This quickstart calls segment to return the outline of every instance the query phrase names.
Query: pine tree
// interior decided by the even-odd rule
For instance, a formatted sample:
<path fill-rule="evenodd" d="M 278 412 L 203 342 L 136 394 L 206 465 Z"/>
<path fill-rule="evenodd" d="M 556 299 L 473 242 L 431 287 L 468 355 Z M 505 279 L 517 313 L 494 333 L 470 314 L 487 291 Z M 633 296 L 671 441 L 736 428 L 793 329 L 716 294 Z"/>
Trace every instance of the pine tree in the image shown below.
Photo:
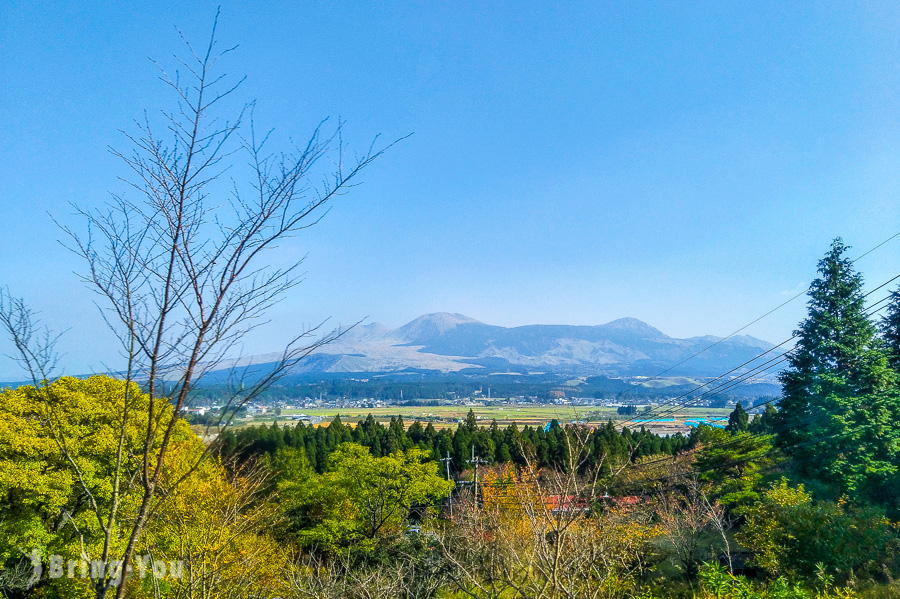
<path fill-rule="evenodd" d="M 750 423 L 748 430 L 754 434 L 770 434 L 774 431 L 773 426 L 774 422 L 777 417 L 777 411 L 772 403 L 767 403 L 763 413 L 761 415 L 757 414 Z"/>
<path fill-rule="evenodd" d="M 884 340 L 889 356 L 889 363 L 891 367 L 896 373 L 900 373 L 900 288 L 891 293 L 890 302 L 887 308 L 887 313 L 883 318 L 881 324 L 882 339 Z"/>
<path fill-rule="evenodd" d="M 423 440 L 424 436 L 425 430 L 420 421 L 416 419 L 408 429 L 407 434 L 410 439 L 413 443 L 418 443 Z"/>
<path fill-rule="evenodd" d="M 475 431 L 478 427 L 477 422 L 477 418 L 474 413 L 474 412 L 471 408 L 467 414 L 465 421 L 465 425 L 469 431 Z"/>
<path fill-rule="evenodd" d="M 818 266 L 819 277 L 810 286 L 807 317 L 796 331 L 797 344 L 788 357 L 789 367 L 780 376 L 783 387 L 782 397 L 774 423 L 778 445 L 793 458 L 800 474 L 820 483 L 822 489 L 839 494 L 878 484 L 878 478 L 897 471 L 891 462 L 896 459 L 897 448 L 886 451 L 896 443 L 889 442 L 891 413 L 896 413 L 896 402 L 892 400 L 894 380 L 875 326 L 865 314 L 862 276 L 854 271 L 852 262 L 844 255 L 849 248 L 837 238 Z"/>
<path fill-rule="evenodd" d="M 728 424 L 726 430 L 730 432 L 735 433 L 747 431 L 749 423 L 749 415 L 744 409 L 741 402 L 737 402 L 735 409 L 729 416 Z"/>

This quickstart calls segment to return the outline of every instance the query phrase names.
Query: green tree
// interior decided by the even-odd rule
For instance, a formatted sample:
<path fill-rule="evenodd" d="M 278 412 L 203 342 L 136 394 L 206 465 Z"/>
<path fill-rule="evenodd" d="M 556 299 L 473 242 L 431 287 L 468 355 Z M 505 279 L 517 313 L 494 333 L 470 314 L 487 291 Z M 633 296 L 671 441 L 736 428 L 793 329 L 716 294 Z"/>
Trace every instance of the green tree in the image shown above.
<path fill-rule="evenodd" d="M 863 280 L 845 254 L 848 249 L 838 238 L 818 266 L 819 276 L 810 287 L 807 317 L 795 333 L 798 339 L 795 349 L 788 355 L 789 367 L 781 375 L 783 394 L 775 422 L 777 444 L 793 458 L 799 473 L 818 484 L 818 490 L 836 495 L 852 491 L 881 495 L 887 481 L 896 474 L 900 445 L 900 434 L 892 424 L 900 414 L 894 374 L 888 366 L 886 354 L 864 309 Z"/>
<path fill-rule="evenodd" d="M 708 441 L 697 451 L 694 467 L 703 483 L 711 483 L 713 497 L 732 509 L 742 509 L 758 500 L 758 492 L 763 480 L 763 475 L 776 461 L 770 437 L 754 435 L 742 431 L 731 436 L 720 429 L 708 429 Z"/>
<path fill-rule="evenodd" d="M 636 414 L 637 410 L 636 406 L 632 405 L 627 405 L 625 406 L 620 406 L 617 410 L 617 414 L 622 415 L 628 416 L 632 416 Z"/>
<path fill-rule="evenodd" d="M 744 525 L 736 539 L 754 552 L 756 562 L 772 574 L 792 573 L 811 578 L 821 566 L 844 581 L 852 577 L 877 576 L 889 573 L 900 548 L 897 532 L 879 509 L 869 506 L 858 507 L 846 502 L 815 502 L 802 485 L 793 488 L 784 481 L 765 492 L 760 501 L 746 512 Z"/>
<path fill-rule="evenodd" d="M 465 425 L 468 430 L 472 432 L 476 431 L 478 427 L 477 418 L 472 409 L 470 409 L 467 414 L 465 421 Z"/>
<path fill-rule="evenodd" d="M 726 428 L 727 431 L 734 433 L 747 431 L 749 424 L 749 415 L 744 409 L 741 402 L 738 402 L 733 412 L 729 416 L 728 424 Z"/>
<path fill-rule="evenodd" d="M 762 414 L 757 414 L 750 423 L 748 427 L 748 431 L 754 434 L 770 434 L 774 432 L 773 425 L 777 414 L 777 410 L 772 403 L 767 403 L 765 408 Z"/>
<path fill-rule="evenodd" d="M 171 422 L 173 431 L 170 449 L 177 456 L 164 471 L 161 478 L 167 485 L 157 489 L 149 499 L 155 510 L 164 498 L 198 489 L 195 483 L 204 476 L 227 488 L 213 459 L 199 460 L 205 448 L 183 419 L 172 420 L 171 405 L 156 414 L 150 455 L 144 456 L 145 423 L 151 404 L 149 396 L 140 391 L 136 383 L 126 383 L 103 375 L 83 380 L 66 377 L 44 387 L 23 386 L 0 395 L 0 565 L 23 558 L 21 552 L 43 547 L 44 554 L 55 554 L 67 559 L 105 560 L 123 551 L 129 539 L 128 530 L 121 527 L 110 530 L 110 511 L 134 513 L 145 495 L 137 477 L 145 458 L 151 461 L 160 450 L 162 438 Z M 40 586 L 41 596 L 80 597 L 95 594 L 90 585 L 106 581 L 62 578 L 42 580 Z M 155 511 L 137 548 L 141 551 L 162 538 L 157 527 L 159 512 Z M 184 520 L 185 531 L 194 525 L 189 517 Z M 116 460 L 120 453 L 128 457 L 118 466 Z M 123 425 L 123 413 L 132 414 Z M 175 479 L 185 483 L 176 488 Z"/>
<path fill-rule="evenodd" d="M 95 209 L 79 209 L 84 221 L 83 233 L 67 228 L 68 244 L 84 261 L 83 278 L 100 297 L 107 321 L 121 345 L 122 362 L 115 369 L 129 381 L 140 379 L 151 404 L 146 414 L 143 455 L 150 456 L 158 416 L 171 410 L 173 415 L 159 442 L 160 448 L 137 474 L 144 497 L 134 510 L 111 509 L 98 516 L 107 522 L 103 529 L 108 548 L 124 525 L 130 528 L 124 550 L 103 556 L 130 563 L 148 521 L 173 442 L 176 424 L 192 398 L 196 383 L 222 363 L 247 334 L 259 326 L 269 309 L 299 282 L 297 271 L 303 260 L 272 267 L 264 257 L 286 239 L 293 238 L 319 221 L 330 203 L 352 188 L 362 170 L 383 152 L 373 146 L 351 162 L 345 154 L 340 121 L 331 133 L 320 124 L 304 142 L 280 152 L 270 148 L 271 137 L 253 130 L 251 103 L 234 105 L 231 95 L 240 84 L 218 71 L 220 59 L 235 48 L 219 48 L 214 27 L 207 45 L 187 48 L 187 56 L 172 76 L 163 71 L 160 78 L 173 94 L 170 109 L 146 111 L 126 138 L 130 149 L 114 152 L 131 176 L 126 181 L 130 194 L 113 193 L 111 202 Z M 53 345 L 39 338 L 24 302 L 0 295 L 0 328 L 6 329 L 36 386 L 51 378 Z M 338 330 L 314 340 L 316 329 L 297 332 L 276 361 L 252 385 L 236 387 L 221 412 L 223 424 L 229 422 L 235 412 L 320 345 L 341 336 Z M 115 465 L 113 496 L 118 495 L 129 455 L 119 454 L 112 458 Z M 97 583 L 96 598 L 103 599 L 112 589 L 111 581 Z M 126 410 L 120 423 L 124 431 L 131 416 Z M 124 598 L 124 584 L 113 593 L 117 599 Z"/>
<path fill-rule="evenodd" d="M 398 452 L 382 457 L 374 457 L 367 447 L 352 443 L 345 443 L 329 456 L 327 472 L 299 481 L 288 481 L 279 487 L 285 505 L 296 514 L 303 514 L 297 521 L 305 526 L 296 532 L 302 543 L 333 551 L 352 545 L 362 549 L 373 547 L 377 539 L 401 531 L 414 506 L 428 506 L 449 493 L 454 483 L 444 480 L 439 474 L 437 461 L 426 462 L 427 453 L 417 448 Z"/>
<path fill-rule="evenodd" d="M 900 373 L 900 288 L 891 293 L 890 302 L 887 307 L 887 311 L 881 322 L 881 331 L 889 356 L 889 363 L 891 367 L 896 373 Z"/>

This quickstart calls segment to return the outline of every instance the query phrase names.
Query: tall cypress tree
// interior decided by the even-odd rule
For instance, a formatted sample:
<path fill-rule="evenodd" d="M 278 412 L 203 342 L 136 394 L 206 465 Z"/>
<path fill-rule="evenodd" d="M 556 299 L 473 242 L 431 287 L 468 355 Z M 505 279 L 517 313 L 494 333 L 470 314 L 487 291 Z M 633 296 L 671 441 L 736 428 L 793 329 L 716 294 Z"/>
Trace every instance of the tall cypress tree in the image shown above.
<path fill-rule="evenodd" d="M 736 405 L 735 409 L 729 416 L 728 424 L 726 428 L 730 432 L 735 433 L 747 431 L 749 423 L 749 415 L 744 409 L 742 403 L 738 402 Z"/>
<path fill-rule="evenodd" d="M 797 344 L 788 357 L 789 367 L 779 376 L 784 389 L 774 424 L 778 445 L 792 457 L 799 473 L 820 482 L 822 488 L 838 494 L 857 490 L 891 470 L 896 452 L 886 452 L 886 419 L 890 417 L 895 376 L 888 367 L 886 355 L 874 324 L 865 313 L 862 275 L 854 270 L 852 262 L 844 256 L 849 247 L 837 238 L 818 266 L 819 277 L 810 286 L 807 317 L 796 331 Z"/>
<path fill-rule="evenodd" d="M 896 373 L 900 373 L 900 288 L 891 293 L 890 302 L 881 323 L 882 337 L 885 343 L 889 361 L 891 367 Z"/>

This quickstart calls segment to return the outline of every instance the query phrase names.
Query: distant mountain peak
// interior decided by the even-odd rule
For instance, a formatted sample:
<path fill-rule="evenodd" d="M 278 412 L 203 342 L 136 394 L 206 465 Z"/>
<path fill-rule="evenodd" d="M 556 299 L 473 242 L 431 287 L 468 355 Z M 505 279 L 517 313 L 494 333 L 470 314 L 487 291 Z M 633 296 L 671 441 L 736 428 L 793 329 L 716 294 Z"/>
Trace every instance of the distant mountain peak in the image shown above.
<path fill-rule="evenodd" d="M 430 325 L 442 330 L 449 330 L 461 324 L 484 324 L 477 320 L 458 313 L 437 312 L 423 315 L 406 324 L 400 328 L 415 326 Z"/>
<path fill-rule="evenodd" d="M 610 322 L 602 326 L 607 329 L 611 330 L 626 331 L 630 333 L 643 335 L 644 336 L 658 338 L 667 336 L 654 327 L 638 319 L 630 317 L 624 317 Z"/>
<path fill-rule="evenodd" d="M 484 324 L 479 321 L 458 313 L 437 312 L 421 316 L 397 329 L 398 337 L 408 344 L 442 335 L 461 325 Z"/>
<path fill-rule="evenodd" d="M 358 325 L 348 330 L 345 336 L 347 340 L 351 339 L 359 341 L 373 341 L 383 339 L 391 332 L 390 328 L 383 324 L 378 322 L 369 323 Z"/>
<path fill-rule="evenodd" d="M 416 320 L 427 320 L 435 322 L 456 323 L 454 324 L 469 323 L 476 323 L 480 324 L 482 322 L 459 313 L 435 312 L 418 317 Z"/>

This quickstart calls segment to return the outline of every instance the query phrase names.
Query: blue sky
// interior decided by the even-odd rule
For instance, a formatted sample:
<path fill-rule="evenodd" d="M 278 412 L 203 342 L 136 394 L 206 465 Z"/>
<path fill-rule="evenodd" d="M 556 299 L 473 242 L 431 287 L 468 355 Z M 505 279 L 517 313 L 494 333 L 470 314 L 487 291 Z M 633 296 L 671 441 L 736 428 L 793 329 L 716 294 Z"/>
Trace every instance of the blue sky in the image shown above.
<path fill-rule="evenodd" d="M 223 63 L 228 74 L 249 76 L 238 93 L 257 102 L 256 119 L 281 135 L 303 138 L 323 116 L 347 120 L 346 139 L 361 151 L 377 133 L 389 140 L 414 133 L 366 171 L 363 184 L 337 203 L 319 227 L 281 247 L 286 257 L 306 255 L 306 280 L 271 314 L 274 325 L 248 341 L 247 352 L 275 350 L 294 328 L 330 317 L 335 325 L 366 317 L 395 327 L 425 312 L 452 311 L 504 326 L 538 323 L 599 324 L 624 316 L 638 317 L 674 336 L 729 333 L 805 288 L 831 239 L 840 234 L 859 254 L 900 230 L 900 7 L 895 3 L 681 3 L 408 2 L 336 3 L 222 2 L 220 41 L 241 46 Z M 0 208 L 5 226 L 0 241 L 0 281 L 39 310 L 48 325 L 68 330 L 61 344 L 69 370 L 102 369 L 116 358 L 89 291 L 77 279 L 81 264 L 56 242 L 61 236 L 49 215 L 78 228 L 70 203 L 89 208 L 101 205 L 126 173 L 107 148 L 129 149 L 120 131 L 145 111 L 173 106 L 148 57 L 168 65 L 181 48 L 174 26 L 200 44 L 208 35 L 217 4 L 209 2 L 104 3 L 10 2 L 0 5 L 0 148 Z M 858 263 L 871 286 L 900 273 L 900 238 Z M 800 299 L 747 331 L 778 343 L 805 314 Z M 15 369 L 0 359 L 0 376 Z"/>

